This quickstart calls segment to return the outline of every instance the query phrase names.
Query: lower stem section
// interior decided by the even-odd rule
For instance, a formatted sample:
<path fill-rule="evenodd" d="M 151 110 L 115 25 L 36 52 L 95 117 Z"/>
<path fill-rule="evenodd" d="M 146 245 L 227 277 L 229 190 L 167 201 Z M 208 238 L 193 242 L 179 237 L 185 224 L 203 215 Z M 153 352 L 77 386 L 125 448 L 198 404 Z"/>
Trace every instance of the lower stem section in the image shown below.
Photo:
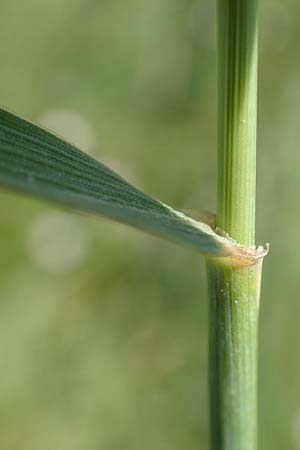
<path fill-rule="evenodd" d="M 210 307 L 210 316 L 209 320 L 210 332 L 209 342 L 210 366 L 210 400 L 211 422 L 211 450 L 257 450 L 257 348 L 260 284 L 262 260 L 251 266 L 238 267 L 214 260 L 207 260 Z"/>

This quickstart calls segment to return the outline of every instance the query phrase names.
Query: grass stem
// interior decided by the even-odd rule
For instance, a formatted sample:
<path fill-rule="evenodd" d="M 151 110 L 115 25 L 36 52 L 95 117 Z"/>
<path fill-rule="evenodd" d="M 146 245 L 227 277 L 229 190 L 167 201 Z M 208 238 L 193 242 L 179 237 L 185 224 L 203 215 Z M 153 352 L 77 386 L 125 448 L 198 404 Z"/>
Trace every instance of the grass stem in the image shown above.
<path fill-rule="evenodd" d="M 241 244 L 253 247 L 255 236 L 256 141 L 257 67 L 257 0 L 217 0 L 218 58 L 218 193 L 217 226 Z M 257 450 L 257 339 L 261 269 L 262 261 L 245 267 L 234 266 L 227 262 L 211 259 L 207 261 L 210 307 L 210 394 L 211 416 L 211 450 Z"/>

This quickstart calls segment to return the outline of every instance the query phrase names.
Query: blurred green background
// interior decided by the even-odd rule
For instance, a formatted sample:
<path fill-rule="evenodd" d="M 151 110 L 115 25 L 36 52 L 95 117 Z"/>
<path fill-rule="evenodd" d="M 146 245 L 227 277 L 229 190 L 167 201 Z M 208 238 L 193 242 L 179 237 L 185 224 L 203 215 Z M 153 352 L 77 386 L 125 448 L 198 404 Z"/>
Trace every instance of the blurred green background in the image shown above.
<path fill-rule="evenodd" d="M 204 261 L 196 254 L 119 225 L 66 211 L 51 204 L 0 192 L 0 448 L 4 450 L 154 450 L 208 449 L 207 336 L 207 305 Z M 177 207 L 215 210 L 216 188 L 216 102 L 214 1 L 205 0 L 2 0 L 0 6 L 0 103 L 66 137 L 152 195 Z M 300 359 L 298 345 L 300 340 L 299 263 L 300 242 L 296 232 L 300 214 L 299 200 L 300 34 L 300 3 L 295 0 L 261 0 L 261 24 L 259 96 L 257 243 L 271 242 L 271 252 L 265 262 L 260 323 L 260 448 L 265 450 L 300 449 Z"/>

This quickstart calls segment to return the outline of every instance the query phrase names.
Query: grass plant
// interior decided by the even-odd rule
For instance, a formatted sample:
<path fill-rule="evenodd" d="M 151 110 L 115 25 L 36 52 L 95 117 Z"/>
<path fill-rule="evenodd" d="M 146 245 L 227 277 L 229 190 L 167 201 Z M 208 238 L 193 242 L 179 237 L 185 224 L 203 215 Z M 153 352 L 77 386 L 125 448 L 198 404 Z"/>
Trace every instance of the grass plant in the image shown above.
<path fill-rule="evenodd" d="M 110 169 L 50 132 L 4 109 L 0 109 L 0 186 L 61 203 L 72 208 L 98 214 L 130 225 L 200 252 L 206 257 L 208 275 L 210 314 L 210 348 L 211 450 L 256 450 L 257 440 L 257 335 L 262 262 L 266 251 L 255 246 L 256 106 L 257 90 L 257 0 L 218 0 L 218 148 L 218 204 L 215 225 L 206 220 L 200 221 L 188 214 L 153 198 L 134 187 Z"/>

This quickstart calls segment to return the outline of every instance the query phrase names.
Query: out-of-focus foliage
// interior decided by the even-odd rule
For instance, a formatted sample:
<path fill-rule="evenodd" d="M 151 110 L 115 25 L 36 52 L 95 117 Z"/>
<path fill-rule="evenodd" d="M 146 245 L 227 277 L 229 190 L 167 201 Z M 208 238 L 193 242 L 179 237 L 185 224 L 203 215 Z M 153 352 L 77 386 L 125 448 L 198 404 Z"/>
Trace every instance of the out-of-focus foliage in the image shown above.
<path fill-rule="evenodd" d="M 197 255 L 118 225 L 68 213 L 51 205 L 0 192 L 0 237 L 1 241 L 0 278 L 0 448 L 14 450 L 72 450 L 203 449 L 208 449 L 207 368 L 207 304 L 204 263 Z M 42 0 L 3 0 L 0 6 L 1 104 L 54 130 L 106 163 L 147 192 L 180 208 L 215 210 L 216 122 L 214 11 L 211 1 L 155 0 Z M 296 0 L 261 0 L 261 35 L 259 97 L 257 243 L 271 242 L 271 251 L 265 262 L 261 310 L 260 351 L 260 447 L 265 450 L 300 449 L 300 361 L 297 349 L 299 338 L 299 245 L 295 228 L 300 218 L 299 196 L 300 32 L 300 6 Z M 158 157 L 164 167 L 164 178 L 157 168 Z"/>

